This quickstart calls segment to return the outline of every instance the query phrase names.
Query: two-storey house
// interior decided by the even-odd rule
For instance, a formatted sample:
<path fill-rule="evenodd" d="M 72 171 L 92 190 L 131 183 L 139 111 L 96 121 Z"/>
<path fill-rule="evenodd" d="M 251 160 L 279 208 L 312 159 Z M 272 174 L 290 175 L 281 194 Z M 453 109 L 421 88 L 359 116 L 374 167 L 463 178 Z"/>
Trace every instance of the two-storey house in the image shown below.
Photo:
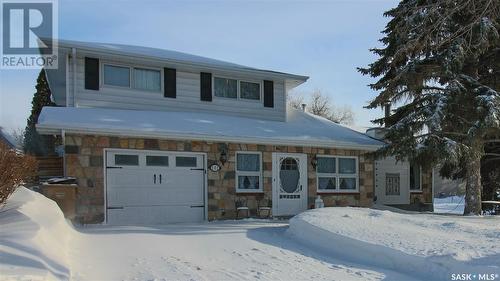
<path fill-rule="evenodd" d="M 238 207 L 248 207 L 251 215 L 255 215 L 262 206 L 271 207 L 273 216 L 291 216 L 312 207 L 317 196 L 321 194 L 326 206 L 371 206 L 374 195 L 374 162 L 364 155 L 380 147 L 382 142 L 335 123 L 299 110 L 287 108 L 287 93 L 309 79 L 304 76 L 259 69 L 178 52 L 151 48 L 110 44 L 76 42 L 59 40 L 59 68 L 46 71 L 53 98 L 58 107 L 43 107 L 37 126 L 39 133 L 61 135 L 64 143 L 64 174 L 78 178 L 76 218 L 80 223 L 149 224 L 234 218 Z"/>

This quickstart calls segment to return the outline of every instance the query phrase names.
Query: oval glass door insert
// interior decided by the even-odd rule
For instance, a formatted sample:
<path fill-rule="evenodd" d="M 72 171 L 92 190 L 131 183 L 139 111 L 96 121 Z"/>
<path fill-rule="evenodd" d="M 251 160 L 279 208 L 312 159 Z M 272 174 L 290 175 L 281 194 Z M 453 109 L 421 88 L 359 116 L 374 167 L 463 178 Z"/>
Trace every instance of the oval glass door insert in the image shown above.
<path fill-rule="evenodd" d="M 298 163 L 296 159 L 289 157 L 282 160 L 280 167 L 280 180 L 281 188 L 282 192 L 290 193 L 294 193 L 298 191 L 299 187 L 299 183 L 300 175 L 298 167 Z"/>

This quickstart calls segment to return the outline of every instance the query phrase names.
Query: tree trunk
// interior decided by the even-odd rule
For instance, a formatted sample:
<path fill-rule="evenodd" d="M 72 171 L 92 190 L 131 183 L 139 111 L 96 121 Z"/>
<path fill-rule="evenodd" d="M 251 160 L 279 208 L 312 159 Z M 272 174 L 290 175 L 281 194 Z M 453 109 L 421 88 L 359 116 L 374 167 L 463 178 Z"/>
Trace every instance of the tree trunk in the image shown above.
<path fill-rule="evenodd" d="M 464 215 L 480 215 L 482 210 L 481 201 L 481 175 L 480 171 L 481 167 L 481 154 L 476 152 L 472 154 L 467 161 L 466 166 L 466 187 L 465 204 Z"/>

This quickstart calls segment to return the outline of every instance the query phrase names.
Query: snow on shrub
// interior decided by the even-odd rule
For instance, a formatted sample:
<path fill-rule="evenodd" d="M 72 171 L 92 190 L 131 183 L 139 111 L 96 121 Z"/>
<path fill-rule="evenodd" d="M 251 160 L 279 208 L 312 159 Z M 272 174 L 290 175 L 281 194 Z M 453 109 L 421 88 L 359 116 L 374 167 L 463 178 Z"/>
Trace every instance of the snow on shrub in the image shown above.
<path fill-rule="evenodd" d="M 14 150 L 9 148 L 6 144 L 0 141 L 0 205 L 4 204 L 9 196 L 14 192 L 16 188 L 26 180 L 35 175 L 36 167 L 36 160 L 31 156 L 21 154 Z"/>

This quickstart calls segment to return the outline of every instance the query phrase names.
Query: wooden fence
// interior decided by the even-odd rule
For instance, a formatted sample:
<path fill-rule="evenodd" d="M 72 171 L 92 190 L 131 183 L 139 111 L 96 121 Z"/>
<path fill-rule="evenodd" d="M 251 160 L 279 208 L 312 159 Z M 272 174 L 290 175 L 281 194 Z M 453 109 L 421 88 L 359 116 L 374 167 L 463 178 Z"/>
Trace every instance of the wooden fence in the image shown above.
<path fill-rule="evenodd" d="M 37 173 L 39 179 L 45 179 L 55 177 L 60 177 L 64 176 L 63 163 L 63 159 L 62 157 L 54 156 L 49 156 L 45 157 L 37 157 L 38 164 L 38 168 Z"/>

